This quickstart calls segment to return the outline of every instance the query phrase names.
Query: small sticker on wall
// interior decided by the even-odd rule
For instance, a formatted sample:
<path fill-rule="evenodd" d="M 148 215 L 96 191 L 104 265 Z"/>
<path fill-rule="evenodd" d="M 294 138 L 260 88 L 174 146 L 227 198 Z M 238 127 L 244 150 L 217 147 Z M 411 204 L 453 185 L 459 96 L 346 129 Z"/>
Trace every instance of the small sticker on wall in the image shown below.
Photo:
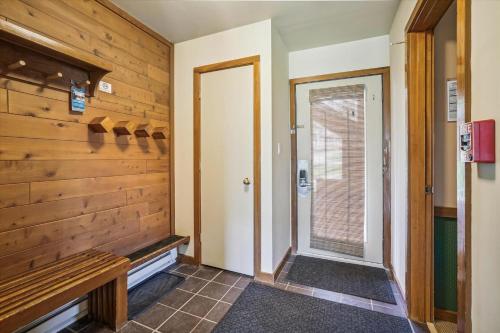
<path fill-rule="evenodd" d="M 103 92 L 111 94 L 112 92 L 112 85 L 110 83 L 102 81 L 100 81 L 99 84 L 99 90 Z"/>

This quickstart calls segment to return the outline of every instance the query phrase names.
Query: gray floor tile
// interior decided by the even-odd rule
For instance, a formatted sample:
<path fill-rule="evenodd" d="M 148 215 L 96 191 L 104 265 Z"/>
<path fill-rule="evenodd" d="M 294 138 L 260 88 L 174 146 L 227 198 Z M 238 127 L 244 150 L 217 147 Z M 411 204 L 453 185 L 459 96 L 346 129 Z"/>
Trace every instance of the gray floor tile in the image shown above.
<path fill-rule="evenodd" d="M 190 314 L 192 314 L 196 316 L 203 317 L 209 312 L 216 303 L 217 302 L 213 300 L 208 298 L 196 295 L 195 297 L 191 299 L 188 303 L 181 308 L 181 310 Z"/>
<path fill-rule="evenodd" d="M 177 312 L 159 328 L 159 331 L 165 333 L 188 333 L 200 322 L 200 318 L 195 317 L 181 312 Z"/>

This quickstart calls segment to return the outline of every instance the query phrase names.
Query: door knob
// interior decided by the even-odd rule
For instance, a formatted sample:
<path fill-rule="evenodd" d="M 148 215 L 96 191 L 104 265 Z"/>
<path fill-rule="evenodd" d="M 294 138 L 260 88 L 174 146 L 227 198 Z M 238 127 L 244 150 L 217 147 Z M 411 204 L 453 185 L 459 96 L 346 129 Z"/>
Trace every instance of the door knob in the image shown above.
<path fill-rule="evenodd" d="M 243 179 L 243 184 L 246 185 L 250 185 L 250 182 L 249 177 L 248 179 L 247 177 Z"/>

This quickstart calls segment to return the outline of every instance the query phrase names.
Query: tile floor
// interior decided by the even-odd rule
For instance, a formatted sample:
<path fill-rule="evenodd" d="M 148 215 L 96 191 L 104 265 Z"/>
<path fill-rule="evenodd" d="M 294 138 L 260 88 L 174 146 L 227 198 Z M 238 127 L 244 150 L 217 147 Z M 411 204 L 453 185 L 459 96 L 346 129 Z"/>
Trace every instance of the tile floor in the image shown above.
<path fill-rule="evenodd" d="M 170 269 L 171 273 L 181 275 L 187 278 L 177 288 L 162 298 L 152 307 L 127 324 L 119 333 L 169 333 L 210 332 L 224 315 L 252 279 L 246 276 L 210 267 L 179 264 Z M 391 282 L 398 305 L 389 304 L 350 295 L 337 293 L 296 284 L 287 281 L 286 275 L 294 260 L 294 256 L 290 256 L 274 286 L 283 289 L 316 297 L 402 317 L 406 317 L 404 302 L 396 286 Z M 64 329 L 61 333 L 108 333 L 112 331 L 98 324 L 83 319 L 78 322 Z M 413 330 L 417 333 L 426 331 L 412 323 Z"/>

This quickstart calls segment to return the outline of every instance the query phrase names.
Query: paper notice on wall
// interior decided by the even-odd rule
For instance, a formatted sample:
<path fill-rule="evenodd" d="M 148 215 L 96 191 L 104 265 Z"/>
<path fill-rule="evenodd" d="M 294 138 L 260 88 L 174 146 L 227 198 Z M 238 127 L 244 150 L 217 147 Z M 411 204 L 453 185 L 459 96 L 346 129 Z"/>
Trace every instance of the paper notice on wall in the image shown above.
<path fill-rule="evenodd" d="M 447 111 L 448 117 L 448 122 L 456 122 L 457 118 L 457 83 L 456 79 L 449 79 L 451 80 L 447 80 L 447 97 L 448 113 Z"/>
<path fill-rule="evenodd" d="M 79 112 L 83 113 L 85 110 L 85 88 L 81 88 L 74 85 L 72 85 L 71 88 L 71 111 L 75 112 Z"/>

